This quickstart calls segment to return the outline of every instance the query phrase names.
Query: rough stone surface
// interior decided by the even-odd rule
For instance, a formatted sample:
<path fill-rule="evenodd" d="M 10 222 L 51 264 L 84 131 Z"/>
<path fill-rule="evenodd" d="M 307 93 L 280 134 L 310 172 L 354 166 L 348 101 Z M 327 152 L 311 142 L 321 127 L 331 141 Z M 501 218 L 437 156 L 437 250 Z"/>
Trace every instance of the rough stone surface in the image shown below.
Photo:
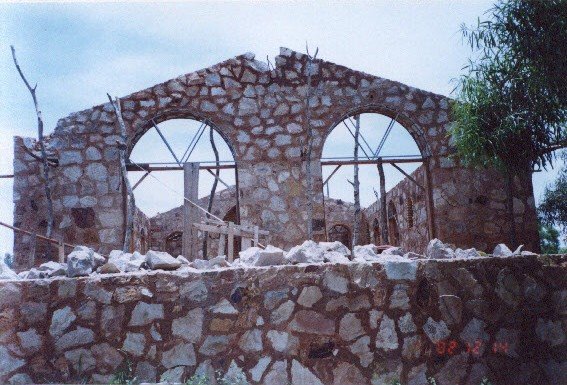
<path fill-rule="evenodd" d="M 561 354 L 567 346 L 565 323 L 565 257 L 520 256 L 512 258 L 418 259 L 415 280 L 388 279 L 385 269 L 389 259 L 399 255 L 379 255 L 375 262 L 354 262 L 335 264 L 303 264 L 254 268 L 133 272 L 75 278 L 58 277 L 0 282 L 0 382 L 9 384 L 24 380 L 36 384 L 50 377 L 62 383 L 75 381 L 72 375 L 80 370 L 87 381 L 109 383 L 126 356 L 132 363 L 132 370 L 141 380 L 154 381 L 161 379 L 184 381 L 195 372 L 212 375 L 220 370 L 223 377 L 237 383 L 245 380 L 251 384 L 389 384 L 396 380 L 415 385 L 430 385 L 423 381 L 432 376 L 439 385 L 477 385 L 485 375 L 496 384 L 534 383 L 548 385 L 564 384 L 566 363 Z M 331 290 L 325 276 L 343 277 L 347 282 L 347 293 Z M 492 369 L 509 365 L 517 369 L 496 371 Z"/>

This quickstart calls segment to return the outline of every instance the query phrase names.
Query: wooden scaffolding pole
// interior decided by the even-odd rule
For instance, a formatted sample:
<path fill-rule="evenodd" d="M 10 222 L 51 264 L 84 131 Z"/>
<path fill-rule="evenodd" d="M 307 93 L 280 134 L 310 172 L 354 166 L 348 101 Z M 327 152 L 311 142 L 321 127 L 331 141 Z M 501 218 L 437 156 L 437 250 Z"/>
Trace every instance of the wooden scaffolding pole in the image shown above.
<path fill-rule="evenodd" d="M 197 208 L 188 201 L 197 202 L 198 198 L 199 170 L 199 163 L 183 163 L 184 173 L 184 195 L 186 199 L 184 198 L 182 248 L 182 254 L 189 260 L 193 260 L 198 258 L 198 231 L 192 224 L 198 222 L 199 216 Z"/>

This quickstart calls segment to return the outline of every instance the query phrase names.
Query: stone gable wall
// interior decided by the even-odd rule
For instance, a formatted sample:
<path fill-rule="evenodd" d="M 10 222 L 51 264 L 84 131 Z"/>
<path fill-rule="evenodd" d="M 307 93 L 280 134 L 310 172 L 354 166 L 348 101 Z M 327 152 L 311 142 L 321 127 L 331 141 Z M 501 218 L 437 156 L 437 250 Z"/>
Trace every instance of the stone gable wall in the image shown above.
<path fill-rule="evenodd" d="M 567 385 L 567 290 L 566 257 L 525 256 L 506 258 L 478 258 L 470 260 L 421 260 L 394 262 L 277 266 L 262 268 L 236 268 L 199 272 L 185 271 L 120 274 L 70 279 L 66 278 L 0 282 L 0 383 L 20 381 L 31 383 L 92 381 L 106 384 L 127 356 L 140 381 L 155 381 L 165 374 L 169 379 L 183 380 L 195 373 L 210 373 L 215 369 L 231 375 L 242 373 L 251 384 L 380 385 L 401 379 L 402 384 L 425 385 L 427 377 L 434 377 L 439 385 L 479 385 L 482 377 L 488 377 L 494 385 L 536 384 L 541 385 Z"/>
<path fill-rule="evenodd" d="M 308 114 L 313 132 L 313 154 L 311 165 L 314 177 L 314 207 L 313 222 L 317 239 L 324 238 L 324 212 L 320 159 L 325 139 L 335 126 L 345 118 L 357 113 L 374 112 L 397 118 L 413 137 L 426 161 L 433 189 L 435 235 L 458 246 L 475 246 L 485 240 L 493 245 L 507 239 L 507 222 L 498 196 L 489 196 L 487 205 L 494 214 L 494 220 L 478 217 L 473 206 L 462 207 L 459 199 L 471 199 L 470 179 L 480 182 L 478 188 L 484 191 L 501 191 L 503 177 L 491 170 L 467 170 L 453 158 L 448 133 L 450 126 L 450 102 L 448 98 L 318 59 L 312 67 L 311 92 L 307 84 L 307 56 L 282 47 L 274 69 L 246 54 L 154 86 L 121 98 L 121 105 L 127 130 L 127 144 L 129 151 L 153 123 L 175 118 L 191 118 L 207 122 L 218 131 L 232 150 L 237 167 L 241 223 L 249 225 L 255 224 L 275 234 L 271 241 L 278 247 L 288 248 L 307 239 L 307 201 L 306 162 Z M 119 187 L 120 181 L 117 141 L 119 131 L 111 105 L 107 103 L 62 118 L 47 142 L 48 149 L 59 161 L 59 166 L 52 169 L 53 197 L 56 209 L 55 234 L 70 243 L 90 245 L 105 254 L 122 246 L 125 196 Z M 43 233 L 45 229 L 44 200 L 40 181 L 39 164 L 19 149 L 23 140 L 16 137 L 14 165 L 15 225 Z M 530 177 L 525 177 L 517 187 L 518 229 L 524 243 L 534 251 L 538 248 L 537 226 Z M 29 265 L 24 237 L 16 233 L 14 247 L 18 266 Z M 474 218 L 483 223 L 476 227 L 466 225 Z M 446 194 L 456 197 L 457 203 L 445 198 Z M 456 226 L 455 216 L 459 217 L 460 226 Z"/>

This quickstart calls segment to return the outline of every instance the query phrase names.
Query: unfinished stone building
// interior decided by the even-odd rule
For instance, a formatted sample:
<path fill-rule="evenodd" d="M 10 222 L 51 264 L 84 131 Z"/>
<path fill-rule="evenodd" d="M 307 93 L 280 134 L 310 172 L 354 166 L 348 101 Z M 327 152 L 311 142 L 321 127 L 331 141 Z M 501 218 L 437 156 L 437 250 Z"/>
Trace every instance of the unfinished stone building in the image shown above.
<path fill-rule="evenodd" d="M 446 97 L 321 60 L 314 60 L 307 74 L 308 56 L 282 47 L 274 69 L 246 54 L 165 82 L 121 98 L 121 108 L 127 131 L 127 154 L 131 153 L 138 140 L 154 125 L 170 119 L 185 118 L 205 122 L 221 135 L 233 153 L 237 186 L 220 194 L 217 209 L 221 217 L 231 215 L 236 223 L 256 225 L 270 233 L 270 243 L 286 249 L 307 239 L 307 209 L 309 199 L 306 174 L 308 163 L 313 175 L 313 210 L 312 223 L 315 240 L 334 239 L 349 240 L 352 221 L 348 207 L 324 198 L 321 153 L 327 135 L 344 119 L 362 113 L 379 113 L 394 119 L 407 129 L 419 147 L 422 165 L 413 174 L 414 181 L 404 180 L 388 193 L 388 224 L 392 243 L 411 249 L 423 247 L 429 239 L 436 237 L 460 247 L 476 247 L 484 251 L 507 239 L 510 227 L 514 225 L 522 243 L 532 250 L 539 250 L 535 208 L 530 175 L 517 175 L 515 180 L 514 221 L 510 221 L 506 211 L 505 177 L 493 169 L 475 170 L 463 167 L 453 153 L 448 133 L 451 123 L 450 100 Z M 61 119 L 46 142 L 49 156 L 58 165 L 51 170 L 51 183 L 55 216 L 54 237 L 71 244 L 89 245 L 103 254 L 122 247 L 125 229 L 126 193 L 121 183 L 119 160 L 119 128 L 111 103 L 105 103 Z M 39 234 L 46 233 L 46 204 L 37 152 L 37 144 L 33 139 L 16 137 L 14 143 L 14 225 Z M 132 248 L 144 250 L 151 247 L 174 250 L 183 234 L 178 209 L 151 219 L 137 212 Z M 30 235 L 15 233 L 14 248 L 17 267 L 22 268 L 43 262 L 55 253 L 45 245 L 37 244 L 35 261 L 30 261 Z M 373 205 L 364 211 L 363 241 L 379 242 L 379 210 Z M 313 152 L 308 161 L 307 147 L 309 130 L 312 134 Z M 338 213 L 345 213 L 345 218 L 337 218 Z M 151 172 L 151 164 L 143 169 Z"/>

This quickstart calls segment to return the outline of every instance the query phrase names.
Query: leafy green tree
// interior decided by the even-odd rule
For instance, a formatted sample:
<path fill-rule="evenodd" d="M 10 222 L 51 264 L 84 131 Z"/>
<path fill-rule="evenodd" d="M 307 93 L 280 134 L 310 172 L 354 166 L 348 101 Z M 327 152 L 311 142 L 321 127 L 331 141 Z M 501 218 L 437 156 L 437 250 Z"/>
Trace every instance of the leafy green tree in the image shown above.
<path fill-rule="evenodd" d="M 565 164 L 561 170 L 557 178 L 551 186 L 547 186 L 544 193 L 543 199 L 538 209 L 543 223 L 549 226 L 558 226 L 563 232 L 567 240 L 567 151 L 565 151 L 561 154 Z"/>
<path fill-rule="evenodd" d="M 559 251 L 559 244 L 560 246 L 559 237 L 559 231 L 555 228 L 553 226 L 541 224 L 539 230 L 540 241 L 541 251 L 544 254 L 557 254 Z"/>
<path fill-rule="evenodd" d="M 453 106 L 455 124 L 451 132 L 460 159 L 466 164 L 480 166 L 497 166 L 507 174 L 508 212 L 513 224 L 513 175 L 529 175 L 534 166 L 545 167 L 552 164 L 554 150 L 567 146 L 567 15 L 567 0 L 499 0 L 488 13 L 488 20 L 479 21 L 475 28 L 462 27 L 463 36 L 473 51 L 473 56 L 464 70 L 464 74 L 458 79 L 455 91 L 457 101 Z M 516 244 L 514 226 L 511 226 L 510 242 Z"/>

